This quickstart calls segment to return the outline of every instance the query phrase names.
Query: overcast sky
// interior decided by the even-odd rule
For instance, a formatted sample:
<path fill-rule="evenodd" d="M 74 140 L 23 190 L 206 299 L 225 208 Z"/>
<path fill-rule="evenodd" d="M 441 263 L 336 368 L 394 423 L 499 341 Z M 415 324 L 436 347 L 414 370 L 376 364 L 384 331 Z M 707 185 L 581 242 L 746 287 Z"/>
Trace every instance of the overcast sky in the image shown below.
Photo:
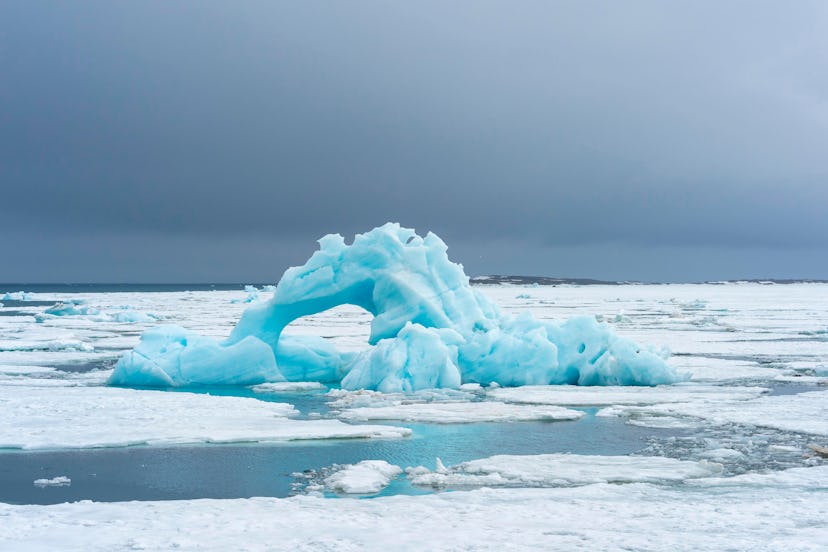
<path fill-rule="evenodd" d="M 287 266 L 304 262 L 326 232 L 354 235 L 390 220 L 440 235 L 448 243 L 450 256 L 474 275 L 491 273 L 672 281 L 757 277 L 828 278 L 828 2 L 757 2 L 418 1 L 62 2 L 1 0 L 0 19 L 0 282 L 275 282 Z"/>

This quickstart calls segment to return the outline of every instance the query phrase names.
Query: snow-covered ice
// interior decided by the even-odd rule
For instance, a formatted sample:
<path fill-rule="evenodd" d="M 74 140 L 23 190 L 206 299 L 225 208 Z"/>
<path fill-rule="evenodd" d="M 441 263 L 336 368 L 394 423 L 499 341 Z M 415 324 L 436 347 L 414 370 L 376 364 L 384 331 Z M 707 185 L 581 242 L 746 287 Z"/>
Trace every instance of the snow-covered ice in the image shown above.
<path fill-rule="evenodd" d="M 432 471 L 422 467 L 407 469 L 408 477 L 414 485 L 439 487 L 556 486 L 581 485 L 599 483 L 664 482 L 711 476 L 723 470 L 721 465 L 709 461 L 694 462 L 658 457 L 610 456 L 559 454 L 543 454 L 539 455 L 500 455 L 466 462 L 446 468 L 438 459 L 438 468 Z"/>
<path fill-rule="evenodd" d="M 496 401 L 482 401 L 478 402 L 459 402 L 455 403 L 443 402 L 418 403 L 379 407 L 362 407 L 346 409 L 339 412 L 338 417 L 347 421 L 398 420 L 412 422 L 439 423 L 511 422 L 537 420 L 553 421 L 576 420 L 584 416 L 584 412 L 553 406 L 534 406 L 512 405 Z"/>
<path fill-rule="evenodd" d="M 657 421 L 659 416 L 699 418 L 714 424 L 741 424 L 761 427 L 765 427 L 794 432 L 828 436 L 828 391 L 813 391 L 790 395 L 767 396 L 749 400 L 710 402 L 688 402 L 656 404 L 645 406 L 614 406 L 601 410 L 598 415 L 609 416 L 615 415 L 636 417 L 645 416 L 651 420 Z"/>
<path fill-rule="evenodd" d="M 332 500 L 305 496 L 282 499 L 268 498 L 110 503 L 80 502 L 48 506 L 0 505 L 0 549 L 112 551 L 142 549 L 217 550 L 239 549 L 296 550 L 544 550 L 603 551 L 628 550 L 697 550 L 814 551 L 828 548 L 828 501 L 823 500 L 828 487 L 828 465 L 748 478 L 696 479 L 693 485 L 669 486 L 641 483 L 622 485 L 601 483 L 576 487 L 529 489 L 489 489 L 418 496 L 393 496 L 369 500 L 347 499 Z"/>
<path fill-rule="evenodd" d="M 250 388 L 257 393 L 291 393 L 326 390 L 326 386 L 318 382 L 275 382 L 256 385 Z"/>
<path fill-rule="evenodd" d="M 374 494 L 379 492 L 389 484 L 391 480 L 402 473 L 402 468 L 382 460 L 368 460 L 344 466 L 324 479 L 325 488 L 333 492 L 349 494 Z"/>
<path fill-rule="evenodd" d="M 33 483 L 34 486 L 42 488 L 49 487 L 54 487 L 67 486 L 71 485 L 71 479 L 66 476 L 57 476 L 53 478 L 43 478 L 34 480 Z"/>
<path fill-rule="evenodd" d="M 501 388 L 488 391 L 487 395 L 495 399 L 511 403 L 526 404 L 539 404 L 577 406 L 604 405 L 643 405 L 647 404 L 687 402 L 702 403 L 753 399 L 767 392 L 767 388 L 757 387 L 721 386 L 690 384 L 650 387 L 591 387 L 569 386 L 531 386 L 520 388 Z"/>
<path fill-rule="evenodd" d="M 565 487 L 528 489 L 510 488 L 364 500 L 311 498 L 109 503 L 85 502 L 53 506 L 0 506 L 0 549 L 66 549 L 71 550 L 260 548 L 265 549 L 456 549 L 458 544 L 477 549 L 658 550 L 819 550 L 828 548 L 826 489 L 828 466 L 807 445 L 828 446 L 825 378 L 828 365 L 828 286 L 821 284 L 728 284 L 724 285 L 602 286 L 474 286 L 493 301 L 505 318 L 527 312 L 543 323 L 579 315 L 598 316 L 619 337 L 673 350 L 669 365 L 692 374 L 691 383 L 647 388 L 546 386 L 496 389 L 474 384 L 415 393 L 334 390 L 325 394 L 319 383 L 304 384 L 304 372 L 333 375 L 337 364 L 355 359 L 371 338 L 373 314 L 358 306 L 344 305 L 293 320 L 282 332 L 312 362 L 276 363 L 285 378 L 311 391 L 302 395 L 292 382 L 278 382 L 260 389 L 272 393 L 297 393 L 294 403 L 304 410 L 323 402 L 322 417 L 361 409 L 431 410 L 448 420 L 452 409 L 474 412 L 500 402 L 515 408 L 608 406 L 600 414 L 621 415 L 631 424 L 677 428 L 676 438 L 641 442 L 643 456 L 626 457 L 630 466 L 662 453 L 667 461 L 725 466 L 719 475 L 623 484 L 561 482 Z M 185 292 L 35 293 L 36 302 L 8 304 L 0 317 L 0 341 L 8 350 L 0 351 L 0 438 L 19 447 L 119 446 L 123 444 L 257 441 L 300 434 L 332 437 L 340 430 L 372 432 L 334 419 L 296 420 L 284 406 L 231 397 L 101 387 L 116 359 L 139 344 L 140 333 L 158 322 L 125 323 L 96 315 L 36 317 L 54 303 L 85 305 L 105 313 L 118 312 L 123 305 L 220 342 L 228 337 L 247 305 L 230 303 L 245 294 L 238 290 Z M 40 495 L 83 489 L 77 478 L 67 489 L 33 489 L 33 479 L 76 474 L 57 466 L 26 477 L 21 485 Z M 508 486 L 546 485 L 541 464 L 527 460 Z M 475 443 L 452 442 L 464 452 L 442 475 L 457 470 L 461 460 L 485 455 L 472 453 Z M 584 429 L 584 439 L 592 439 L 590 414 L 565 426 Z M 377 443 L 381 448 L 417 442 L 417 427 L 412 440 Z M 319 357 L 320 342 L 329 344 L 337 356 Z M 409 430 L 368 425 L 396 437 Z M 384 458 L 375 453 L 341 463 Z M 93 350 L 71 350 L 73 343 L 87 343 Z M 565 424 L 547 424 L 550 438 Z M 422 431 L 467 429 L 433 425 Z M 386 492 L 408 484 L 401 477 Z M 803 466 L 780 472 L 780 466 Z M 260 400 L 275 398 L 260 391 Z"/>
<path fill-rule="evenodd" d="M 389 426 L 351 425 L 335 420 L 297 420 L 288 418 L 298 413 L 292 405 L 238 397 L 211 396 L 203 394 L 122 389 L 102 387 L 10 387 L 0 385 L 0 448 L 31 449 L 54 449 L 198 443 L 269 442 L 311 439 L 358 438 L 398 438 L 410 435 L 410 429 Z"/>

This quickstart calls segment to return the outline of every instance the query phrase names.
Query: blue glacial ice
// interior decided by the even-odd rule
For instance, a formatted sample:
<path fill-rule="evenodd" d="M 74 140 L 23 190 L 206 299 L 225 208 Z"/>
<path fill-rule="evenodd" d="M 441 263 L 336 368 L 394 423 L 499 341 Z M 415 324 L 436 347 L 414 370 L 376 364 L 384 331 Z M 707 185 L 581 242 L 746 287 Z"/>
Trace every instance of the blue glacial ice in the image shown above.
<path fill-rule="evenodd" d="M 19 291 L 17 292 L 6 292 L 0 299 L 0 300 L 11 301 L 33 301 L 35 297 L 31 293 L 23 291 Z"/>
<path fill-rule="evenodd" d="M 673 383 L 686 379 L 667 365 L 665 353 L 642 347 L 614 334 L 611 328 L 592 317 L 580 317 L 558 324 L 534 319 L 530 314 L 509 316 L 471 285 L 461 265 L 449 261 L 446 244 L 432 232 L 423 237 L 392 222 L 359 236 L 348 246 L 341 235 L 328 235 L 319 240 L 320 247 L 303 266 L 287 269 L 269 301 L 256 302 L 249 306 L 227 340 L 219 342 L 170 325 L 145 332 L 138 346 L 120 359 L 109 382 L 115 385 L 179 386 L 201 384 L 227 384 L 246 385 L 278 381 L 306 381 L 341 382 L 342 388 L 402 392 L 441 387 L 456 388 L 465 383 L 496 384 L 507 386 L 550 384 L 606 385 L 653 385 Z M 360 306 L 373 316 L 368 349 L 358 354 L 340 353 L 325 339 L 281 335 L 291 321 L 345 304 Z"/>
<path fill-rule="evenodd" d="M 82 299 L 67 299 L 53 305 L 34 317 L 40 324 L 56 317 L 88 317 L 92 320 L 109 322 L 130 323 L 146 323 L 158 321 L 158 316 L 142 312 L 134 309 L 128 305 L 117 307 L 112 312 L 104 312 L 96 308 L 86 305 L 86 301 Z"/>

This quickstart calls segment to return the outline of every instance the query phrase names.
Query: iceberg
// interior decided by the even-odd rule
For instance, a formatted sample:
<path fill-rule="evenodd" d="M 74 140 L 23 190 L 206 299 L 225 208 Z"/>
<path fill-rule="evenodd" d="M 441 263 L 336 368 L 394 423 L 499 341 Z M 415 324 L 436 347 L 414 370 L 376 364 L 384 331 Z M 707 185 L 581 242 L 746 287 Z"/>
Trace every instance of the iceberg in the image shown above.
<path fill-rule="evenodd" d="M 109 383 L 122 386 L 247 385 L 284 381 L 318 381 L 341 384 L 343 389 L 365 389 L 386 392 L 409 392 L 432 388 L 458 388 L 464 384 L 512 386 L 561 384 L 582 385 L 654 385 L 674 383 L 688 379 L 666 364 L 666 352 L 639 346 L 615 334 L 610 327 L 587 315 L 561 323 L 537 320 L 527 313 L 515 316 L 503 312 L 471 284 L 461 265 L 448 260 L 446 244 L 432 232 L 423 237 L 395 223 L 389 223 L 357 236 L 349 246 L 339 234 L 328 235 L 319 240 L 319 248 L 304 265 L 287 269 L 268 301 L 251 303 L 228 338 L 221 343 L 170 325 L 145 332 L 138 347 L 124 355 L 117 364 Z M 282 335 L 292 321 L 346 304 L 359 306 L 373 316 L 368 349 L 356 355 L 339 352 L 323 339 Z"/>

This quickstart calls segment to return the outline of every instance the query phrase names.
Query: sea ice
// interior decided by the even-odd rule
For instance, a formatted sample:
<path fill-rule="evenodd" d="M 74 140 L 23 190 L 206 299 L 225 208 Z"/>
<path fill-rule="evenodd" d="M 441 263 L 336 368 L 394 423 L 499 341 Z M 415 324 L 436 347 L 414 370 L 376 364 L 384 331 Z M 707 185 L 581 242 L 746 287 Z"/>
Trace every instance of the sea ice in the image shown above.
<path fill-rule="evenodd" d="M 337 493 L 352 494 L 374 494 L 379 492 L 389 484 L 391 480 L 401 474 L 402 470 L 400 467 L 381 460 L 368 460 L 344 466 L 339 470 L 324 479 L 324 486 L 329 490 Z"/>
<path fill-rule="evenodd" d="M 765 427 L 794 432 L 828 436 L 828 391 L 813 391 L 790 395 L 766 396 L 748 400 L 683 402 L 668 404 L 654 404 L 646 406 L 613 406 L 599 411 L 598 416 L 623 416 L 638 419 L 639 425 L 646 425 L 640 422 L 642 416 L 656 422 L 660 416 L 698 418 L 717 425 L 721 425 L 734 423 L 760 427 Z"/>
<path fill-rule="evenodd" d="M 703 403 L 752 399 L 767 393 L 769 389 L 761 387 L 720 386 L 693 384 L 649 387 L 598 387 L 560 386 L 528 386 L 520 388 L 502 388 L 488 391 L 487 395 L 495 399 L 518 404 L 542 404 L 576 406 L 614 405 L 638 405 L 686 402 Z"/>
<path fill-rule="evenodd" d="M 82 340 L 69 338 L 71 339 L 59 339 L 44 341 L 30 341 L 21 339 L 15 340 L 6 340 L 0 341 L 0 352 L 27 351 L 50 351 L 55 352 L 59 351 L 78 352 L 89 352 L 94 351 L 94 346 Z"/>
<path fill-rule="evenodd" d="M 226 341 L 218 342 L 172 326 L 146 333 L 138 347 L 119 361 L 110 383 L 117 385 L 171 386 L 199 384 L 247 384 L 286 380 L 341 381 L 342 388 L 405 392 L 434 387 L 458 388 L 463 382 L 512 386 L 535 384 L 625 385 L 654 385 L 686 380 L 666 364 L 664 352 L 641 348 L 590 317 L 579 317 L 560 324 L 537 320 L 527 312 L 514 317 L 505 313 L 471 286 L 461 266 L 448 260 L 446 244 L 431 232 L 423 238 L 412 230 L 390 223 L 355 237 L 353 244 L 348 246 L 340 235 L 328 235 L 319 240 L 320 247 L 303 266 L 287 269 L 268 302 L 252 303 Z M 289 342 L 281 333 L 292 321 L 345 304 L 360 306 L 373 316 L 369 341 L 374 347 L 358 355 L 340 355 L 318 342 Z M 310 373 L 298 369 L 312 359 Z"/>
<path fill-rule="evenodd" d="M 351 425 L 335 420 L 297 420 L 288 418 L 299 413 L 292 405 L 246 398 L 189 393 L 91 387 L 10 387 L 2 385 L 0 389 L 0 448 L 29 449 L 57 449 L 130 446 L 143 444 L 160 445 L 201 443 L 268 442 L 315 439 L 358 438 L 400 438 L 412 434 L 409 429 L 383 425 Z"/>
<path fill-rule="evenodd" d="M 34 480 L 32 485 L 42 488 L 48 487 L 69 486 L 71 483 L 71 478 L 64 476 L 59 476 L 49 479 L 43 478 Z"/>
<path fill-rule="evenodd" d="M 510 422 L 540 420 L 553 421 L 576 420 L 584 416 L 585 412 L 554 406 L 534 406 L 514 405 L 493 401 L 481 401 L 477 402 L 431 402 L 378 407 L 360 407 L 343 410 L 337 414 L 340 419 L 351 421 L 386 420 L 394 420 L 443 424 L 489 422 Z"/>
<path fill-rule="evenodd" d="M 566 454 L 542 454 L 538 455 L 500 455 L 466 462 L 447 468 L 438 460 L 437 467 L 433 472 L 421 467 L 406 470 L 413 485 L 437 487 L 504 486 L 565 486 L 601 483 L 664 482 L 711 476 L 722 471 L 722 465 L 706 461 L 694 462 L 661 457 L 597 456 Z"/>
<path fill-rule="evenodd" d="M 0 504 L 0 549 L 108 551 L 138 549 L 228 550 L 240 548 L 276 550 L 476 550 L 569 550 L 592 551 L 642 550 L 703 550 L 812 551 L 828 549 L 828 501 L 824 500 L 828 479 L 828 466 L 787 470 L 772 474 L 689 480 L 685 485 L 632 484 L 622 485 L 603 483 L 572 487 L 521 489 L 486 489 L 415 496 L 381 497 L 369 500 L 343 498 L 335 500 L 303 496 L 289 498 L 213 499 L 102 503 L 85 501 L 44 506 Z"/>
<path fill-rule="evenodd" d="M 83 305 L 83 304 L 68 301 L 64 302 L 59 302 L 44 311 L 44 314 L 55 316 L 81 316 L 96 315 L 101 314 L 99 310 L 92 307 Z"/>
<path fill-rule="evenodd" d="M 250 387 L 256 393 L 295 393 L 302 392 L 317 391 L 327 389 L 324 384 L 317 382 L 275 382 L 271 383 L 264 383 Z"/>
<path fill-rule="evenodd" d="M 33 301 L 34 297 L 32 293 L 22 291 L 16 292 L 8 292 L 3 295 L 0 300 L 13 301 Z"/>

